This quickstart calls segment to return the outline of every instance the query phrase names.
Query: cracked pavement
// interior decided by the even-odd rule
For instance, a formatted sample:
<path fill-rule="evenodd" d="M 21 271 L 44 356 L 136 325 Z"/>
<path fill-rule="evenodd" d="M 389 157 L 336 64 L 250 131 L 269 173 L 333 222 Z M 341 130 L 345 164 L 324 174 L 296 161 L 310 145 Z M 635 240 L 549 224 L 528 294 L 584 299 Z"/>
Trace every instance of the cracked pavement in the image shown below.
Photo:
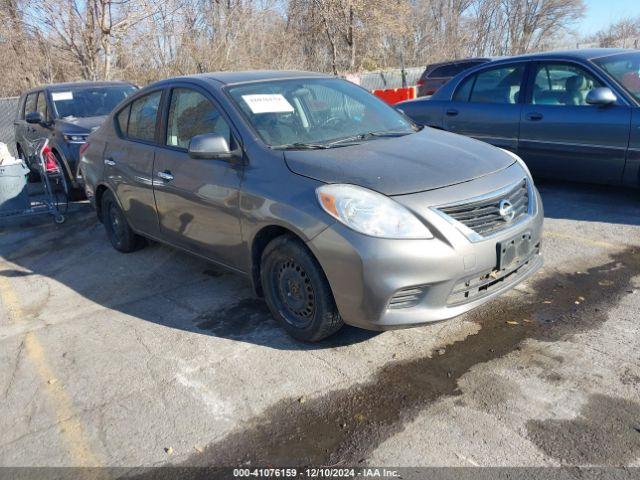
<path fill-rule="evenodd" d="M 632 190 L 550 182 L 539 185 L 545 206 L 544 269 L 525 284 L 497 300 L 454 320 L 413 329 L 376 333 L 348 328 L 318 345 L 303 345 L 289 338 L 270 317 L 263 302 L 252 298 L 248 281 L 201 260 L 156 243 L 127 256 L 113 250 L 87 204 L 77 204 L 64 225 L 55 225 L 49 218 L 0 225 L 0 381 L 3 413 L 0 417 L 0 466 L 84 466 L 217 465 L 276 461 L 290 466 L 307 460 L 315 464 L 414 466 L 457 466 L 640 465 L 640 193 Z"/>

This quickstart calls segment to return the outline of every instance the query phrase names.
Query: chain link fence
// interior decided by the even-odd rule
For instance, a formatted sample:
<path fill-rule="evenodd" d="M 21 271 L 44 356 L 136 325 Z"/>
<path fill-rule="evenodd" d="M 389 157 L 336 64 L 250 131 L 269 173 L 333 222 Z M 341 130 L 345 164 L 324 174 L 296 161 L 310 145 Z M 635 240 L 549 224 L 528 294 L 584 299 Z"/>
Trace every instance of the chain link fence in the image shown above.
<path fill-rule="evenodd" d="M 370 72 L 357 73 L 345 76 L 347 79 L 359 84 L 364 88 L 368 90 L 395 89 L 403 87 L 403 71 L 405 79 L 405 86 L 415 86 L 418 80 L 426 67 L 421 66 L 419 67 L 410 67 L 403 69 L 393 69 Z"/>
<path fill-rule="evenodd" d="M 13 123 L 16 117 L 19 97 L 11 97 L 7 98 L 0 98 L 0 142 L 5 143 L 8 147 L 10 152 L 15 156 L 17 155 L 15 148 L 14 131 L 14 127 Z"/>

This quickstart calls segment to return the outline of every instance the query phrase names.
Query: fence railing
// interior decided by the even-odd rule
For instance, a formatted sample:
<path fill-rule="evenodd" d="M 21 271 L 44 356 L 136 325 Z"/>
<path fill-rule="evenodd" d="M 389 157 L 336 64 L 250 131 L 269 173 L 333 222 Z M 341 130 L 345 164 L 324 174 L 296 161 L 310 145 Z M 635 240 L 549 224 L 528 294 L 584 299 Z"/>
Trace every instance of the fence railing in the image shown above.
<path fill-rule="evenodd" d="M 16 117 L 19 97 L 10 97 L 6 98 L 0 98 L 0 142 L 5 143 L 9 148 L 9 150 L 14 156 L 18 154 L 15 149 L 14 131 L 14 127 L 13 123 Z"/>

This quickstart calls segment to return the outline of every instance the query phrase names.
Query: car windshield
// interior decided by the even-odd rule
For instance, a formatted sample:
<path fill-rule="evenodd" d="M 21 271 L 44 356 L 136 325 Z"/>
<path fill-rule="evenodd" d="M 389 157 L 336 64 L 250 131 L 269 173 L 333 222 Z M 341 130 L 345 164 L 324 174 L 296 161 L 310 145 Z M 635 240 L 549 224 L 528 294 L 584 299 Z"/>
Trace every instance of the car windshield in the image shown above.
<path fill-rule="evenodd" d="M 610 56 L 594 60 L 594 62 L 606 71 L 610 75 L 637 100 L 640 101 L 640 53 L 634 52 L 618 55 Z"/>
<path fill-rule="evenodd" d="M 135 87 L 131 85 L 115 85 L 111 86 L 89 87 L 55 91 L 51 92 L 51 97 L 55 110 L 56 116 L 60 118 L 72 117 L 77 118 L 107 115 L 123 100 L 128 96 L 135 91 Z"/>
<path fill-rule="evenodd" d="M 408 119 L 380 100 L 354 84 L 341 79 L 319 78 L 269 81 L 234 86 L 228 89 L 230 95 L 266 144 L 274 148 L 291 149 L 318 148 L 329 148 L 389 136 L 398 136 L 413 133 L 418 129 Z"/>

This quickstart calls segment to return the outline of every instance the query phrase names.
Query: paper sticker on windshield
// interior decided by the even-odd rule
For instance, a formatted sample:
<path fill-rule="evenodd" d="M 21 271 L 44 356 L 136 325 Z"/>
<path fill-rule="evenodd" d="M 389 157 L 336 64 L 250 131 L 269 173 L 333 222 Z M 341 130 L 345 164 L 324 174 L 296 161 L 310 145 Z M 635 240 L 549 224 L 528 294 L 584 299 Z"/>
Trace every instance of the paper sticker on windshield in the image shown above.
<path fill-rule="evenodd" d="M 255 94 L 253 95 L 243 95 L 242 98 L 254 114 L 269 113 L 286 113 L 295 111 L 293 107 L 282 94 Z"/>
<path fill-rule="evenodd" d="M 56 101 L 73 100 L 73 93 L 70 91 L 67 91 L 63 92 L 52 92 L 52 99 L 54 102 Z"/>

